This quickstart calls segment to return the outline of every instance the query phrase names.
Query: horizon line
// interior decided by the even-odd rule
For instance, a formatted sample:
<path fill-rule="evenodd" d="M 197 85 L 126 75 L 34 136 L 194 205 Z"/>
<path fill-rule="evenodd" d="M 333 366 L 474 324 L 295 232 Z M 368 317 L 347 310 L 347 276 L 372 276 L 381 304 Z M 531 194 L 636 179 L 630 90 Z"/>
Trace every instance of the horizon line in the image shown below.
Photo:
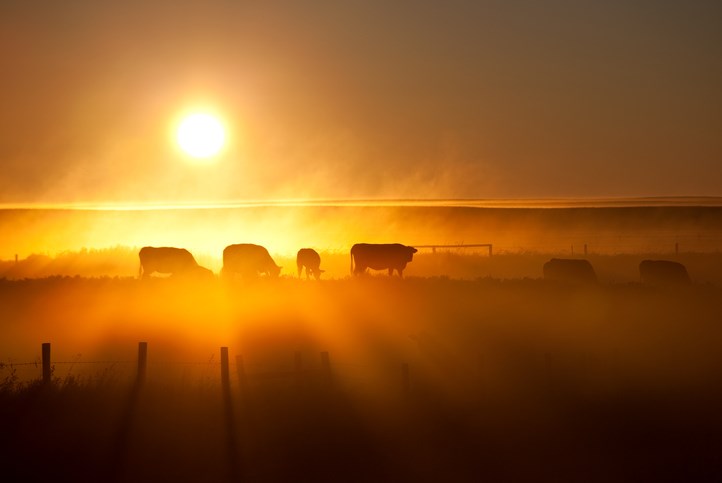
<path fill-rule="evenodd" d="M 260 207 L 322 207 L 326 206 L 389 207 L 397 206 L 412 207 L 528 208 L 639 207 L 684 207 L 722 207 L 722 196 L 642 196 L 640 197 L 597 197 L 483 198 L 323 198 L 308 199 L 292 198 L 215 201 L 191 201 L 187 202 L 141 201 L 124 202 L 112 201 L 84 202 L 28 202 L 0 203 L 0 210 L 66 210 L 89 211 L 143 211 L 223 209 Z"/>

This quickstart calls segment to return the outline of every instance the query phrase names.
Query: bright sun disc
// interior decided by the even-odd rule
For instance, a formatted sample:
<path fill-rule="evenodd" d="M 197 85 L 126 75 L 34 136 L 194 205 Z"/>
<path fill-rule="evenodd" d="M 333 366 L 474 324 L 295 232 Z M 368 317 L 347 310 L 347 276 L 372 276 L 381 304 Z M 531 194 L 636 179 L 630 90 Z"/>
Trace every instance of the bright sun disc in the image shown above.
<path fill-rule="evenodd" d="M 195 158 L 207 158 L 215 155 L 222 149 L 225 139 L 225 134 L 224 129 L 220 121 L 215 117 L 211 115 L 202 113 L 198 113 L 187 116 L 183 119 L 180 124 L 177 131 L 177 141 L 181 149 L 189 155 Z"/>

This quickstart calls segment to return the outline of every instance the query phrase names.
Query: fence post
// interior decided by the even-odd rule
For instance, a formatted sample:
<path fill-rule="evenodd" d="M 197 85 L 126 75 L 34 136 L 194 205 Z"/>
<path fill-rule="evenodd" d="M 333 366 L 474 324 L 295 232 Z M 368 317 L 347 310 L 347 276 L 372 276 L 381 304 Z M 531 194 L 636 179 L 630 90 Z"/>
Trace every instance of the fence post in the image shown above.
<path fill-rule="evenodd" d="M 586 257 L 588 254 L 587 244 L 585 242 L 584 247 L 584 256 Z"/>
<path fill-rule="evenodd" d="M 51 384 L 51 343 L 42 343 L 42 379 L 44 384 Z"/>
<path fill-rule="evenodd" d="M 230 383 L 229 360 L 228 347 L 220 347 L 221 357 L 221 378 L 222 388 L 225 393 L 229 393 L 230 389 Z"/>
<path fill-rule="evenodd" d="M 488 250 L 489 254 L 489 257 L 492 257 L 493 251 L 493 245 L 491 244 L 489 244 Z"/>
<path fill-rule="evenodd" d="M 146 377 L 147 359 L 147 342 L 139 342 L 138 349 L 138 355 L 137 382 L 140 384 L 144 382 Z"/>
<path fill-rule="evenodd" d="M 332 376 L 329 355 L 328 351 L 322 351 L 321 354 L 322 369 L 323 377 L 325 385 L 329 387 L 332 386 Z"/>
<path fill-rule="evenodd" d="M 247 380 L 244 365 L 243 355 L 236 355 L 236 361 L 237 375 L 241 392 L 241 395 L 245 397 L 247 390 Z"/>
<path fill-rule="evenodd" d="M 402 388 L 404 397 L 408 397 L 410 393 L 410 382 L 409 367 L 408 363 L 402 363 Z"/>

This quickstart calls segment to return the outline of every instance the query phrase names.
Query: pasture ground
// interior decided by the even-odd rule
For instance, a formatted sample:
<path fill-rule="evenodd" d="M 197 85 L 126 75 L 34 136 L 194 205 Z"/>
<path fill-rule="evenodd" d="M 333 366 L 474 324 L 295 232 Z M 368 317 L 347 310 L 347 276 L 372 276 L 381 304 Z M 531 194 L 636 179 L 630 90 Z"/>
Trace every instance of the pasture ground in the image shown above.
<path fill-rule="evenodd" d="M 556 284 L 533 278 L 460 280 L 441 277 L 390 279 L 383 277 L 306 282 L 293 279 L 195 283 L 164 280 L 57 278 L 0 282 L 3 367 L 0 371 L 0 460 L 5 481 L 235 481 L 713 481 L 722 475 L 722 385 L 722 288 L 703 282 L 686 287 L 657 288 L 629 282 L 584 287 Z M 221 390 L 217 352 L 220 345 L 243 357 L 250 378 L 243 391 L 234 375 L 229 394 Z M 36 382 L 40 369 L 16 364 L 37 360 L 41 342 L 53 342 L 54 383 L 48 387 Z M 133 383 L 135 352 L 141 339 L 149 344 L 147 380 L 141 387 Z M 323 378 L 319 352 L 330 352 L 332 384 Z M 302 357 L 302 377 L 293 376 L 295 353 Z M 408 392 L 404 388 L 401 364 L 409 366 Z"/>

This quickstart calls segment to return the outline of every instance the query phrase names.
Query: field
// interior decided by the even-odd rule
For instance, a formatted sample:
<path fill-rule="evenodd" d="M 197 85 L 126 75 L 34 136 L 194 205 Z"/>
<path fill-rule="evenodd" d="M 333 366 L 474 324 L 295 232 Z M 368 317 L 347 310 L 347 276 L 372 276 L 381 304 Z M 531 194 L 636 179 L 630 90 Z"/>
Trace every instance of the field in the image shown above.
<path fill-rule="evenodd" d="M 495 243 L 495 253 L 443 250 L 418 252 L 402 280 L 381 274 L 349 278 L 347 250 L 320 248 L 326 273 L 320 282 L 296 279 L 292 253 L 278 249 L 273 257 L 285 267 L 280 279 L 183 281 L 171 277 L 137 281 L 137 245 L 129 237 L 113 248 L 92 248 L 6 259 L 0 267 L 0 424 L 3 429 L 0 460 L 10 481 L 415 481 L 713 481 L 722 475 L 722 385 L 722 255 L 715 248 L 718 211 L 701 211 L 694 224 L 684 217 L 664 216 L 643 228 L 649 233 L 668 233 L 655 239 L 666 251 L 600 248 L 601 238 L 576 237 L 563 230 L 555 235 L 559 250 L 512 250 L 513 244 L 473 234 L 464 241 Z M 570 256 L 573 238 L 578 258 L 585 242 L 601 283 L 589 286 L 543 281 L 540 266 L 552 256 Z M 637 266 L 643 258 L 664 258 L 685 263 L 693 284 L 661 288 L 640 284 Z M 607 241 L 619 236 L 616 227 L 647 217 L 648 213 L 602 223 L 595 212 L 573 226 L 608 230 Z M 41 383 L 40 346 L 52 343 L 52 382 Z M 147 373 L 138 379 L 138 342 L 148 342 Z M 230 348 L 229 383 L 221 376 L 220 347 Z M 535 225 L 548 232 L 550 216 L 569 221 L 572 213 L 544 213 Z M 427 228 L 429 243 L 454 241 L 449 233 Z M 217 259 L 210 255 L 198 260 L 217 271 Z M 515 230 L 530 219 L 516 212 Z M 426 222 L 444 218 L 432 209 Z M 393 229 L 406 229 L 400 220 Z"/>
<path fill-rule="evenodd" d="M 55 278 L 2 283 L 3 351 L 17 362 L 38 357 L 40 342 L 53 342 L 53 359 L 75 364 L 56 364 L 52 387 L 20 380 L 41 373 L 36 366 L 3 367 L 3 465 L 21 480 L 34 476 L 91 481 L 113 477 L 132 482 L 158 479 L 219 481 L 241 475 L 253 481 L 282 481 L 290 479 L 344 480 L 471 481 L 481 478 L 505 481 L 705 479 L 719 470 L 721 390 L 722 295 L 715 285 L 696 285 L 680 289 L 651 288 L 632 283 L 577 287 L 527 279 L 469 281 L 439 278 L 310 281 L 287 280 L 189 285 L 169 280 Z M 218 360 L 218 347 L 230 346 L 231 360 L 242 354 L 249 377 L 248 387 L 240 389 L 233 363 L 230 393 L 223 395 Z M 149 342 L 148 373 L 144 386 L 133 385 L 135 353 L 140 340 Z M 319 353 L 330 353 L 332 381 L 325 381 Z M 303 363 L 303 377 L 293 373 L 296 353 Z M 409 369 L 406 384 L 401 370 L 404 362 Z M 118 361 L 83 365 L 85 361 Z"/>

